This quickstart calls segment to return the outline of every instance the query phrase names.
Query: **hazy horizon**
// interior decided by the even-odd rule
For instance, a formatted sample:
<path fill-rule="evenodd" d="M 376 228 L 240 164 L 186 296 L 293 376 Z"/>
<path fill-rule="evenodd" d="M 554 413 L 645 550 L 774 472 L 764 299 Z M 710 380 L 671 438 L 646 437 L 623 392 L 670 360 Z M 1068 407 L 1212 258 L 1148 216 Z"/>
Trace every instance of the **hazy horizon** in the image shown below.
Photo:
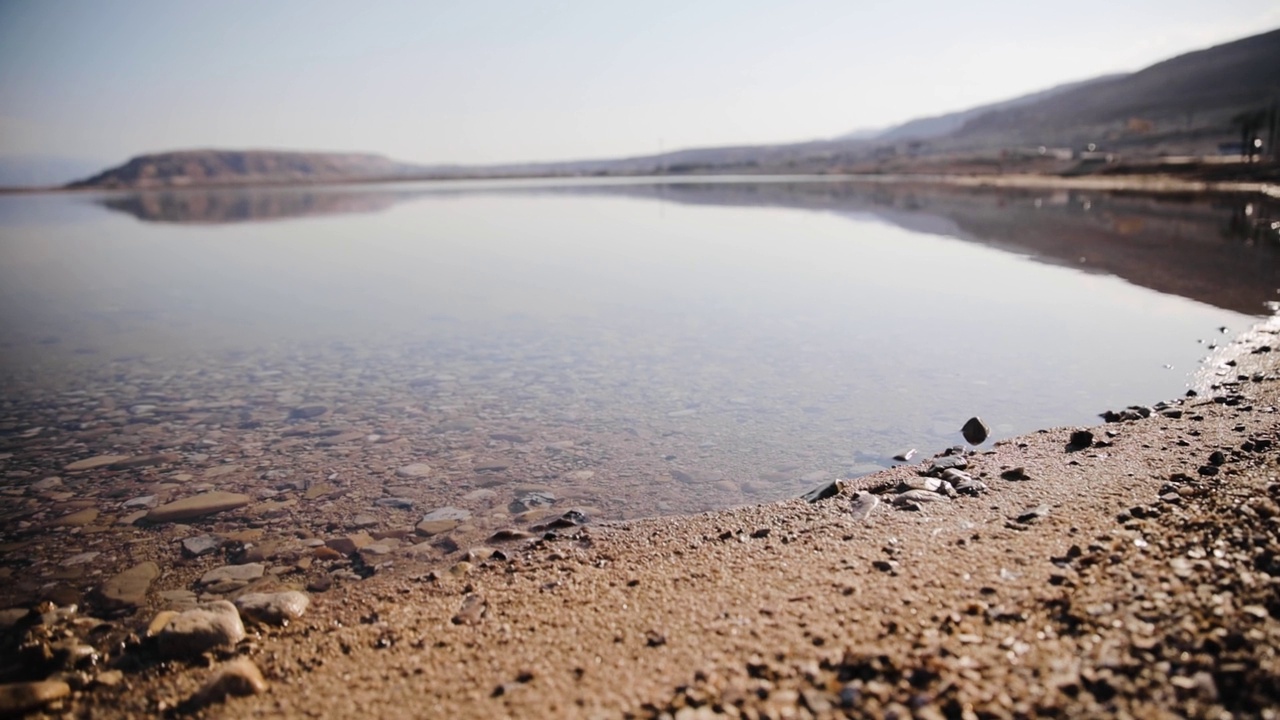
<path fill-rule="evenodd" d="M 84 2 L 11 2 L 0 3 L 0 156 L 47 155 L 115 163 L 137 154 L 188 148 L 278 149 L 375 153 L 422 164 L 483 164 L 637 156 L 695 147 L 766 144 L 822 139 L 980 105 L 1099 75 L 1136 70 L 1180 54 L 1280 27 L 1280 6 L 1259 0 L 1235 0 L 1212 8 L 1196 2 L 1077 3 L 1069 10 L 988 1 L 959 9 L 931 0 L 905 5 L 871 4 L 853 8 L 832 0 L 796 3 L 655 1 L 640 7 L 569 2 L 381 3 L 356 9 L 339 3 L 199 4 L 140 2 L 114 6 Z"/>

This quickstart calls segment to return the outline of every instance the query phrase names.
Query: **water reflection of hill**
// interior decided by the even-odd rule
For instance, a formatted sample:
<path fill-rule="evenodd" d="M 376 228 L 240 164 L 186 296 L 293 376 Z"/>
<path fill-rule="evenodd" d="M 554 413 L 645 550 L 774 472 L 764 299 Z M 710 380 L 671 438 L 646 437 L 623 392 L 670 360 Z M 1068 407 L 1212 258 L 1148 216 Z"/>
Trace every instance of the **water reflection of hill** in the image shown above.
<path fill-rule="evenodd" d="M 983 190 L 933 185 L 798 182 L 771 184 L 685 184 L 592 188 L 590 192 L 624 193 L 684 203 L 791 207 L 875 217 L 912 230 L 950 236 L 1031 256 L 1040 260 L 1118 276 L 1134 284 L 1249 314 L 1263 314 L 1268 301 L 1280 299 L 1280 236 L 1270 224 L 1280 219 L 1280 204 L 1238 196 L 1195 197 L 1162 197 L 1061 190 Z"/>
<path fill-rule="evenodd" d="M 402 192 L 364 192 L 341 188 L 325 189 L 286 188 L 272 189 L 183 190 L 146 192 L 106 196 L 95 201 L 109 209 L 126 213 L 144 221 L 155 222 L 201 224 L 216 224 L 261 221 L 339 214 L 377 212 L 387 209 L 405 198 Z"/>
<path fill-rule="evenodd" d="M 1072 190 L 980 189 L 895 183 L 804 182 L 685 182 L 669 184 L 596 184 L 541 186 L 357 186 L 318 188 L 274 188 L 154 192 L 107 196 L 96 202 L 146 221 L 180 223 L 233 223 L 384 210 L 400 202 L 431 196 L 485 193 L 569 193 L 637 197 L 691 204 L 798 208 L 876 218 L 913 230 L 955 237 L 1090 271 L 1115 275 L 1138 285 L 1244 313 L 1261 314 L 1280 286 L 1280 238 L 1270 224 L 1280 218 L 1278 203 L 1236 196 L 1194 197 L 1157 197 Z"/>

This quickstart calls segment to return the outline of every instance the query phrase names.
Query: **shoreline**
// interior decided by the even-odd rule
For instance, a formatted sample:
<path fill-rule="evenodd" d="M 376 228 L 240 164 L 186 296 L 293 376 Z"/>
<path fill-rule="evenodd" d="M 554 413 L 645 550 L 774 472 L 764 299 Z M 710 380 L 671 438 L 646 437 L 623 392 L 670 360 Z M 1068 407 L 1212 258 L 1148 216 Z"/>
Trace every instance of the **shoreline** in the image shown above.
<path fill-rule="evenodd" d="M 481 183 L 518 182 L 584 184 L 606 183 L 675 184 L 730 182 L 758 182 L 763 183 L 795 181 L 944 185 L 983 188 L 1081 190 L 1154 194 L 1254 194 L 1280 199 L 1280 183 L 1242 180 L 1198 180 L 1162 173 L 1136 173 L 1121 175 L 1090 175 L 1068 176 L 1032 173 L 956 174 L 942 173 L 858 173 L 778 174 L 758 174 L 654 175 L 535 175 L 428 177 L 340 178 L 334 179 L 233 182 L 147 187 L 78 187 L 0 188 L 0 195 L 123 193 L 175 193 L 238 190 L 270 190 L 362 185 Z"/>
<path fill-rule="evenodd" d="M 969 474 L 988 486 L 987 492 L 900 509 L 891 504 L 897 483 L 917 483 L 922 464 L 905 465 L 844 483 L 839 495 L 811 504 L 799 499 L 695 515 L 547 529 L 547 536 L 512 533 L 466 551 L 449 569 L 416 569 L 411 553 L 369 578 L 313 593 L 309 612 L 287 627 L 251 627 L 250 639 L 189 662 L 129 665 L 146 643 L 115 659 L 128 670 L 117 685 L 94 684 L 46 707 L 115 718 L 192 712 L 207 717 L 848 717 L 1012 717 L 1043 714 L 1220 717 L 1270 717 L 1280 698 L 1280 588 L 1280 486 L 1275 465 L 1280 442 L 1280 366 L 1270 348 L 1280 331 L 1274 318 L 1245 333 L 1211 360 L 1200 377 L 1219 384 L 1215 395 L 1184 398 L 1146 419 L 1095 426 L 1091 447 L 1069 447 L 1072 428 L 1048 429 L 998 442 L 967 456 Z M 236 656 L 258 664 L 271 689 L 198 707 L 188 701 L 211 674 Z M 191 570 L 173 569 L 156 585 L 140 612 L 115 623 L 138 632 L 169 602 L 155 596 L 158 587 L 189 587 Z M 863 520 L 853 510 L 854 493 L 877 491 L 880 504 Z M 284 576 L 255 584 L 256 591 L 291 588 Z"/>

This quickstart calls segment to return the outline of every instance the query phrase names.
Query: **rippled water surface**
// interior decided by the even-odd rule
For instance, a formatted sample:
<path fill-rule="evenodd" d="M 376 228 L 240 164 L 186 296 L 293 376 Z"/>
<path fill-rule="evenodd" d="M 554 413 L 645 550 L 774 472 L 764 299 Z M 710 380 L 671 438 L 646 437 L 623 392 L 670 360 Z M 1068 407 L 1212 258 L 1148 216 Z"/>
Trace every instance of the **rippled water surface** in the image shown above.
<path fill-rule="evenodd" d="M 4 433 L 13 436 L 39 425 L 59 427 L 86 452 L 177 450 L 206 465 L 235 462 L 258 478 L 289 466 L 337 478 L 381 477 L 410 461 L 430 464 L 430 497 L 447 504 L 479 489 L 496 492 L 500 508 L 530 485 L 612 517 L 691 512 L 795 495 L 824 478 L 869 473 L 909 447 L 931 452 L 960 441 L 958 429 L 971 414 L 984 417 L 997 438 L 1046 426 L 1093 422 L 1102 409 L 1180 396 L 1207 348 L 1262 315 L 1279 285 L 1275 241 L 1256 228 L 1264 208 L 1241 200 L 1161 201 L 1050 191 L 1001 194 L 790 179 L 776 182 L 588 183 L 491 183 L 131 194 L 0 196 L 0 322 L 3 328 Z"/>

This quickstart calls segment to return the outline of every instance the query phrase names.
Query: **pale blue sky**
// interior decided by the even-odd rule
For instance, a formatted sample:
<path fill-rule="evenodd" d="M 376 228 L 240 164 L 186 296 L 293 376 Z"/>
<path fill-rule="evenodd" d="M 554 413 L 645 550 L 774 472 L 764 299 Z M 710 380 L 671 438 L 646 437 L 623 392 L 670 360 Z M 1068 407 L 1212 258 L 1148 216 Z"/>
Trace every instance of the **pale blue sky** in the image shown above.
<path fill-rule="evenodd" d="M 842 0 L 642 0 L 339 2 L 308 0 L 133 1 L 0 0 L 0 154 L 45 153 L 115 162 L 141 152 L 192 147 L 248 147 L 376 151 L 407 161 L 472 163 L 624 156 L 696 146 L 806 140 L 953 110 L 1110 72 L 1136 69 L 1183 52 L 1280 27 L 1280 3 L 1275 0 L 1079 0 L 1071 4 L 1009 0 Z"/>

